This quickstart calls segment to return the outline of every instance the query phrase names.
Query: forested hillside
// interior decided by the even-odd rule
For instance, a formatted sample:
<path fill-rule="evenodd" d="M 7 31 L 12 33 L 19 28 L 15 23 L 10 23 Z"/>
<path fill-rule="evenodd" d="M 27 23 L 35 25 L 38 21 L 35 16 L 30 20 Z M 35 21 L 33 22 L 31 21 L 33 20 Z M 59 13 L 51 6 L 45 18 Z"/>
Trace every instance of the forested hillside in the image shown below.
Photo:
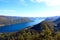
<path fill-rule="evenodd" d="M 60 40 L 60 31 L 59 31 L 54 27 L 58 25 L 53 22 L 48 21 L 44 21 L 42 22 L 41 22 L 40 26 L 41 24 L 40 28 L 41 27 L 39 31 L 41 32 L 39 32 L 36 30 L 30 28 L 21 30 L 17 32 L 5 33 L 1 33 L 0 36 L 0 40 Z M 34 27 L 34 26 L 33 25 L 33 27 Z M 38 26 L 37 27 L 38 29 Z M 55 31 L 56 30 L 58 31 Z"/>

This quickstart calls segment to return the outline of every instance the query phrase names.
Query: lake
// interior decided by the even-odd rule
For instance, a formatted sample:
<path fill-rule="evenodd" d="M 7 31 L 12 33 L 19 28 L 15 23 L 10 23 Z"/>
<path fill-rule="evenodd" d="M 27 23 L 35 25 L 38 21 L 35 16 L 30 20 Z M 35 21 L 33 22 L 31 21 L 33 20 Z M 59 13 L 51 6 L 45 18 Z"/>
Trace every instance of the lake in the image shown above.
<path fill-rule="evenodd" d="M 24 28 L 32 26 L 37 24 L 45 20 L 45 18 L 42 19 L 38 18 L 40 19 L 36 19 L 32 22 L 30 22 L 19 24 L 21 23 L 17 24 L 16 24 L 5 26 L 0 27 L 0 32 L 4 33 L 5 32 L 16 32 L 16 31 L 24 29 Z"/>

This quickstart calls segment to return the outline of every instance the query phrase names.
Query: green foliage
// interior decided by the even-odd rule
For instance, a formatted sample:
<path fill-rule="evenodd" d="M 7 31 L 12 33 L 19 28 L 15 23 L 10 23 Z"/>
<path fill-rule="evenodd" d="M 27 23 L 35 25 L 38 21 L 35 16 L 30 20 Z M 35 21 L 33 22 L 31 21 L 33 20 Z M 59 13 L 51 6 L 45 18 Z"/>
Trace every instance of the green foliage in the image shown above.
<path fill-rule="evenodd" d="M 26 29 L 25 31 L 25 29 L 18 32 L 8 33 L 4 34 L 6 33 L 3 34 L 0 34 L 0 40 L 60 40 L 60 31 L 56 32 L 54 31 L 54 27 L 56 24 L 54 26 L 54 22 L 52 25 L 52 22 L 45 21 L 41 23 L 42 27 L 42 31 L 40 30 L 42 32 L 37 32 L 36 30 L 30 29 Z"/>

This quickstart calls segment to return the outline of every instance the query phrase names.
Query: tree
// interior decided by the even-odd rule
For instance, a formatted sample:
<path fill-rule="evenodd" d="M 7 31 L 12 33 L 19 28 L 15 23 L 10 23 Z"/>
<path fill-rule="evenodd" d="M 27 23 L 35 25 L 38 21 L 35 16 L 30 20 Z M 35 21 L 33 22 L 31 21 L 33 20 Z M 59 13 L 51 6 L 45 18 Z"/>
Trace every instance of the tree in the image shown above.
<path fill-rule="evenodd" d="M 51 39 L 55 40 L 54 39 L 52 35 L 55 35 L 51 33 L 54 33 L 54 26 L 56 26 L 56 24 L 52 22 L 46 21 L 44 21 L 40 24 L 42 25 L 42 29 L 41 36 L 43 39 L 44 40 L 44 39 L 49 40 L 53 40 Z"/>

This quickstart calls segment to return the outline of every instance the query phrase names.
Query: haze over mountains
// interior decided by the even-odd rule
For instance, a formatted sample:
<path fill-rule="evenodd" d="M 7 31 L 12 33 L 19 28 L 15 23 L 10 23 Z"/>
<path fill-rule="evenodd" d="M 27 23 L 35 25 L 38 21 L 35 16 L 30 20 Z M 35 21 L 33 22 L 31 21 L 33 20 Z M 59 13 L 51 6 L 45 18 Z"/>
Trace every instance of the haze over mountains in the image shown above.
<path fill-rule="evenodd" d="M 35 40 L 36 39 L 36 40 L 55 40 L 56 39 L 56 40 L 60 40 L 60 16 L 48 17 L 45 18 L 45 17 L 11 17 L 9 16 L 9 17 L 7 16 L 0 17 L 1 20 L 3 19 L 6 20 L 6 22 L 3 23 L 8 23 L 8 22 L 11 21 L 11 18 L 13 20 L 13 23 L 16 20 L 19 19 L 19 24 L 14 24 L 14 25 L 7 25 L 8 26 L 0 27 L 0 40 L 8 40 L 11 39 L 11 40 Z M 35 24 L 37 20 L 38 22 L 37 24 Z M 41 21 L 42 18 L 45 20 Z M 9 21 L 7 22 L 7 20 L 6 19 L 9 19 Z M 29 25 L 30 24 L 30 22 L 32 23 L 32 25 Z M 23 25 L 20 24 L 20 23 L 22 23 Z M 21 21 L 21 20 L 24 20 L 24 21 Z M 25 19 L 27 20 L 25 21 Z M 26 22 L 28 22 L 28 24 Z M 34 23 L 35 25 L 33 25 Z M 32 21 L 34 21 L 32 22 Z M 33 22 L 35 22 L 33 23 Z M 25 24 L 27 24 L 25 25 Z M 9 18 L 10 18 L 10 19 Z M 22 19 L 23 18 L 23 19 Z M 31 21 L 30 20 L 31 20 Z M 3 21 L 2 22 L 3 22 Z M 21 21 L 21 22 L 20 21 Z M 41 22 L 40 21 L 41 21 Z M 16 22 L 17 23 L 17 22 Z M 12 23 L 11 23 L 12 24 Z M 28 25 L 29 25 L 29 26 Z M 8 33 L 7 33 L 8 32 Z"/>
<path fill-rule="evenodd" d="M 19 23 L 31 22 L 33 21 L 27 17 L 18 17 L 12 16 L 14 17 L 8 16 L 0 16 L 0 22 L 1 26 L 2 24 L 6 25 Z"/>
<path fill-rule="evenodd" d="M 43 21 L 44 19 L 45 21 L 45 18 L 35 17 L 16 17 L 12 16 L 14 17 L 6 16 L 1 16 L 1 21 L 0 25 L 5 24 L 2 26 L 0 26 L 0 32 L 15 32 L 19 30 L 21 30 L 27 27 L 35 25 Z M 2 22 L 2 20 L 3 20 L 3 21 Z"/>
<path fill-rule="evenodd" d="M 60 30 L 60 16 L 55 16 L 53 17 L 47 17 L 45 20 L 38 24 L 33 26 L 31 29 L 33 29 L 37 31 L 40 31 L 42 26 L 41 24 L 43 24 L 41 23 L 47 24 L 51 26 L 50 24 L 54 24 L 52 23 L 56 24 L 55 28 L 58 30 Z"/>
<path fill-rule="evenodd" d="M 60 22 L 60 17 L 59 16 L 49 17 L 22 17 L 10 16 L 1 16 L 0 14 L 0 22 L 1 26 L 2 24 L 6 25 L 19 23 L 31 22 L 37 19 L 39 19 L 44 18 L 42 19 L 47 18 L 44 20 L 48 21 L 52 21 L 57 23 Z"/>

